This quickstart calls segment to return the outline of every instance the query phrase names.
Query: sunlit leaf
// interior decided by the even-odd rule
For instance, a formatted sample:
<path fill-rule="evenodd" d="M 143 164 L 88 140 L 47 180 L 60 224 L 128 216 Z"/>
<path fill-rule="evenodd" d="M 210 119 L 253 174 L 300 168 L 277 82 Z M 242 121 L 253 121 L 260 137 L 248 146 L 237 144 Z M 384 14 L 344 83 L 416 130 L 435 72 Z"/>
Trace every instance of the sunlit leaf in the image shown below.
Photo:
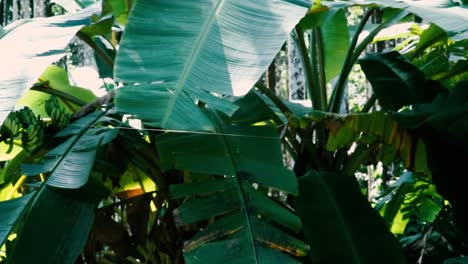
<path fill-rule="evenodd" d="M 0 123 L 3 123 L 8 114 L 22 95 L 35 83 L 37 79 L 48 65 L 64 56 L 66 46 L 73 36 L 85 25 L 90 23 L 91 16 L 100 12 L 100 4 L 96 4 L 80 11 L 76 13 L 53 17 L 45 18 L 37 18 L 28 20 L 11 30 L 0 41 L 0 51 L 2 75 L 0 77 Z"/>
<path fill-rule="evenodd" d="M 130 86 L 117 90 L 116 105 L 120 110 L 134 114 L 149 124 L 171 129 L 194 130 L 215 130 L 207 115 L 196 107 L 194 101 L 199 100 L 211 106 L 230 114 L 236 109 L 227 102 L 220 102 L 220 98 L 212 94 L 243 95 L 255 84 L 283 44 L 290 31 L 307 10 L 309 3 L 297 0 L 268 1 L 229 0 L 213 1 L 209 0 L 181 2 L 167 0 L 158 2 L 158 6 L 148 0 L 141 0 L 134 4 L 117 56 L 115 74 L 116 79 L 125 83 L 140 83 L 145 85 Z M 142 106 L 138 101 L 142 95 L 148 102 Z M 151 110 L 153 106 L 158 106 L 158 111 Z"/>

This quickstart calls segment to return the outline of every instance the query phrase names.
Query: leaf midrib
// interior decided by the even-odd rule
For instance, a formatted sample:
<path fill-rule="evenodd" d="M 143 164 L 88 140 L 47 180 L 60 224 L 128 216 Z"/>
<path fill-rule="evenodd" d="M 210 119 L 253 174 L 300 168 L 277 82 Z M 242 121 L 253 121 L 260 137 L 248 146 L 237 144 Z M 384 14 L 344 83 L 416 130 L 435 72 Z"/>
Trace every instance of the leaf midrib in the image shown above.
<path fill-rule="evenodd" d="M 209 34 L 211 28 L 216 17 L 220 10 L 224 5 L 227 0 L 220 0 L 216 5 L 210 15 L 203 27 L 201 33 L 198 38 L 190 54 L 190 56 L 185 65 L 183 69 L 179 80 L 175 88 L 173 96 L 171 96 L 163 118 L 161 122 L 161 127 L 165 128 L 171 114 L 172 113 L 179 95 L 182 91 L 191 70 L 202 49 L 202 44 L 204 44 Z"/>
<path fill-rule="evenodd" d="M 240 177 L 239 172 L 240 172 L 238 163 L 234 157 L 235 157 L 233 150 L 232 144 L 228 138 L 228 134 L 224 132 L 226 132 L 226 127 L 223 123 L 221 119 L 215 112 L 212 116 L 213 116 L 216 121 L 217 125 L 217 132 L 221 133 L 222 140 L 225 147 L 228 153 L 233 166 L 235 171 L 235 178 L 237 182 L 239 200 L 241 201 L 241 210 L 246 222 L 246 227 L 248 238 L 251 244 L 251 248 L 255 263 L 256 264 L 260 264 L 259 257 L 255 243 L 255 240 L 253 228 L 248 210 L 247 201 L 248 200 L 244 191 L 243 183 Z"/>

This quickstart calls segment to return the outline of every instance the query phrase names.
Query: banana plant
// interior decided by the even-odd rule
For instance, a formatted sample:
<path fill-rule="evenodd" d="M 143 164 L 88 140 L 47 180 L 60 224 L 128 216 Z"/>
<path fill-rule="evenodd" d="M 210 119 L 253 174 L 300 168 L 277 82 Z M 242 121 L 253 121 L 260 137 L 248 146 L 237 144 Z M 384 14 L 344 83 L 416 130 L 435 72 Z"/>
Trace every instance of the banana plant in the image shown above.
<path fill-rule="evenodd" d="M 281 108 L 289 118 L 289 132 L 285 133 L 285 142 L 292 156 L 296 157 L 294 171 L 299 177 L 299 196 L 297 200 L 298 214 L 303 221 L 306 241 L 318 251 L 311 250 L 311 259 L 325 263 L 405 263 L 394 237 L 389 234 L 385 225 L 362 196 L 352 175 L 362 166 L 380 161 L 386 164 L 401 160 L 407 169 L 425 174 L 426 180 L 430 181 L 430 173 L 426 142 L 412 130 L 407 128 L 390 114 L 379 112 L 366 114 L 379 98 L 379 104 L 387 110 L 398 110 L 404 106 L 416 103 L 428 103 L 445 90 L 441 84 L 427 77 L 413 65 L 393 53 L 382 55 L 370 55 L 359 61 L 364 50 L 384 28 L 416 14 L 436 24 L 446 35 L 455 40 L 463 39 L 466 29 L 458 24 L 463 24 L 465 7 L 453 5 L 445 6 L 422 6 L 412 2 L 372 1 L 364 4 L 367 10 L 347 46 L 348 52 L 341 54 L 327 51 L 327 47 L 333 47 L 337 35 L 328 34 L 339 21 L 345 19 L 339 13 L 340 8 L 363 4 L 355 2 L 318 1 L 295 29 L 296 41 L 301 48 L 306 80 L 313 109 L 311 113 L 294 118 L 284 104 Z M 342 108 L 347 79 L 353 66 L 358 61 L 374 89 L 374 94 L 362 109 L 362 113 L 348 115 Z M 383 23 L 371 28 L 367 35 L 361 36 L 372 13 L 381 8 L 384 15 Z M 376 244 L 369 234 L 360 231 L 362 223 L 385 240 Z M 336 62 L 342 66 L 330 96 L 326 86 L 336 74 Z M 450 24 L 434 17 L 444 12 L 456 14 Z M 380 251 L 378 244 L 395 253 L 383 258 L 371 253 Z M 426 36 L 417 41 L 421 51 L 427 48 L 423 43 L 430 43 Z M 349 214 L 354 209 L 358 211 L 362 210 L 362 214 Z M 397 89 L 405 90 L 398 96 L 394 96 Z M 331 248 L 339 248 L 338 253 L 327 251 Z M 283 103 L 269 95 L 279 106 Z M 328 215 L 323 220 L 315 215 Z M 330 218 L 340 220 L 332 224 Z M 306 39 L 304 33 L 308 33 L 310 40 Z M 343 229 L 339 232 L 334 232 L 338 227 Z M 265 88 L 258 86 L 267 95 Z M 321 201 L 313 204 L 314 199 Z"/>
<path fill-rule="evenodd" d="M 164 263 L 181 262 L 182 239 L 185 261 L 189 263 L 217 263 L 222 262 L 257 263 L 322 261 L 326 263 L 383 263 L 404 263 L 404 258 L 395 240 L 381 219 L 363 197 L 352 175 L 360 165 L 379 160 L 386 162 L 401 158 L 409 169 L 427 171 L 424 156 L 424 145 L 409 132 L 420 127 L 401 128 L 388 114 L 376 113 L 346 116 L 336 115 L 341 109 L 349 72 L 367 46 L 382 29 L 414 13 L 437 24 L 452 38 L 463 39 L 466 32 L 461 6 L 446 8 L 451 15 L 449 24 L 434 16 L 444 12 L 443 8 L 390 1 L 374 1 L 364 4 L 369 8 L 350 40 L 343 8 L 357 3 L 349 2 L 316 1 L 311 9 L 311 2 L 300 0 L 260 1 L 200 0 L 183 3 L 175 1 L 137 1 L 130 7 L 128 1 L 110 0 L 85 8 L 85 1 L 72 1 L 80 5 L 77 12 L 58 17 L 22 22 L 5 28 L 5 35 L 0 39 L 1 55 L 9 59 L 13 38 L 22 39 L 27 28 L 53 29 L 54 34 L 41 30 L 34 33 L 34 46 L 26 39 L 19 68 L 1 67 L 10 70 L 0 82 L 2 123 L 21 95 L 35 83 L 45 67 L 63 55 L 66 44 L 75 33 L 92 47 L 119 84 L 115 99 L 117 113 L 112 110 L 107 114 L 95 109 L 109 102 L 97 100 L 89 105 L 75 100 L 83 111 L 93 111 L 90 115 L 77 115 L 78 119 L 32 153 L 31 164 L 22 165 L 22 176 L 8 178 L 8 185 L 19 198 L 0 203 L 0 210 L 9 211 L 0 223 L 2 241 L 8 245 L 7 260 L 11 263 L 30 263 L 39 258 L 47 262 L 74 262 L 89 237 L 85 252 L 96 255 L 90 248 L 95 241 L 111 247 L 114 261 L 150 261 Z M 257 82 L 293 28 L 303 59 L 313 111 L 282 101 Z M 400 8 L 392 16 L 376 27 L 360 42 L 360 37 L 372 13 L 379 7 Z M 384 106 L 401 107 L 423 92 L 410 81 L 393 74 L 398 83 L 415 92 L 403 104 L 385 100 L 385 92 L 375 92 Z M 136 213 L 130 210 L 140 197 L 145 203 L 144 228 L 135 228 Z M 295 159 L 295 175 L 284 167 L 280 141 Z M 106 170 L 121 166 L 124 173 L 117 172 L 108 181 L 91 176 L 99 169 Z M 144 181 L 137 175 L 144 175 L 157 187 L 126 188 L 125 181 Z M 430 118 L 432 112 L 415 116 L 421 126 L 441 125 Z M 107 200 L 109 182 L 123 184 L 114 194 L 121 202 Z M 140 132 L 121 122 L 122 117 L 144 121 Z M 119 44 L 112 26 L 126 29 Z M 337 76 L 337 82 L 329 97 L 325 85 Z M 121 220 L 128 217 L 131 236 L 125 226 L 115 221 L 115 215 Z M 378 87 L 380 73 L 370 73 L 369 80 Z M 55 242 L 41 244 L 34 239 L 51 236 Z M 416 103 L 427 103 L 436 97 L 431 94 Z M 12 118 L 5 123 L 11 132 L 16 119 Z M 56 208 L 61 214 L 49 222 L 49 217 Z M 17 158 L 6 165 L 16 166 L 25 158 Z M 389 55 L 381 58 L 389 64 L 396 59 Z M 376 102 L 371 100 L 362 112 L 367 112 Z M 54 106 L 50 117 L 62 116 Z M 115 126 L 120 126 L 133 132 L 117 132 Z M 248 92 L 254 85 L 263 94 Z M 101 144 L 113 150 L 102 154 Z M 109 227 L 115 227 L 119 234 L 113 237 Z M 380 60 L 368 57 L 368 66 Z M 94 217 L 94 210 L 100 201 L 102 206 Z M 305 38 L 304 31 L 311 31 L 310 41 Z M 397 57 L 398 66 L 409 68 Z M 14 232 L 19 237 L 6 243 Z M 156 213 L 148 213 L 152 202 Z M 98 15 L 87 28 L 93 13 Z M 31 136 L 37 132 L 32 125 Z M 416 81 L 424 77 L 417 73 Z M 377 242 L 372 234 L 382 239 Z"/>
<path fill-rule="evenodd" d="M 11 193 L 17 192 L 21 186 L 29 185 L 30 192 L 19 198 L 0 203 L 3 210 L 1 215 L 8 215 L 2 222 L 1 244 L 3 244 L 13 232 L 18 236 L 14 247 L 8 254 L 8 263 L 27 263 L 39 258 L 51 263 L 60 262 L 72 262 L 77 258 L 87 240 L 93 221 L 95 207 L 103 197 L 103 189 L 98 182 L 89 181 L 89 177 L 94 161 L 97 149 L 100 145 L 109 143 L 116 135 L 118 130 L 103 126 L 95 127 L 108 120 L 103 117 L 106 112 L 99 111 L 74 122 L 55 136 L 59 138 L 68 138 L 46 153 L 38 164 L 24 164 L 22 171 L 23 175 L 16 181 Z M 40 237 L 49 237 L 52 242 L 42 243 L 37 243 L 35 239 Z M 36 228 L 39 222 L 42 228 Z M 37 181 L 38 176 L 41 180 Z"/>

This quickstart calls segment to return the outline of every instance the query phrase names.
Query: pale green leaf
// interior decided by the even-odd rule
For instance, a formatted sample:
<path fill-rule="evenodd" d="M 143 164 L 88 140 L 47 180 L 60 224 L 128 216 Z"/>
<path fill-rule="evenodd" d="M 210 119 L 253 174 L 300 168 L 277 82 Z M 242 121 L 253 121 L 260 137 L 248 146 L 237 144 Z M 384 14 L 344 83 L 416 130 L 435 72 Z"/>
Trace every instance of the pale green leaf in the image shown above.
<path fill-rule="evenodd" d="M 330 82 L 333 78 L 337 76 L 343 66 L 348 49 L 350 40 L 349 31 L 347 24 L 347 19 L 344 10 L 339 10 L 330 15 L 329 15 L 320 28 L 322 36 L 325 68 L 326 81 Z"/>
<path fill-rule="evenodd" d="M 37 18 L 25 21 L 21 24 L 18 24 L 3 37 L 0 41 L 0 67 L 2 71 L 0 78 L 0 123 L 2 123 L 13 108 L 18 100 L 37 80 L 37 79 L 48 65 L 62 57 L 65 53 L 65 49 L 68 43 L 75 34 L 79 30 L 85 25 L 90 23 L 91 16 L 100 12 L 100 5 L 96 4 L 77 13 L 47 18 Z"/>

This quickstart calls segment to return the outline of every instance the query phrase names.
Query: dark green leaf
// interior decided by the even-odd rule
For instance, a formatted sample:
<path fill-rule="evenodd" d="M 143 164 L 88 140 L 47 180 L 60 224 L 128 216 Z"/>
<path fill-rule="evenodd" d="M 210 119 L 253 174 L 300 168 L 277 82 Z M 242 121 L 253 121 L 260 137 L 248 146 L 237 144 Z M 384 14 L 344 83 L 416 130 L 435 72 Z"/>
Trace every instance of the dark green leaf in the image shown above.
<path fill-rule="evenodd" d="M 82 188 L 73 191 L 67 190 L 66 192 L 45 186 L 28 215 L 24 225 L 19 232 L 15 247 L 10 255 L 7 259 L 9 263 L 21 264 L 22 263 L 34 263 L 39 260 L 44 263 L 73 263 L 79 255 L 88 239 L 88 235 L 93 223 L 94 215 L 94 210 L 100 198 L 95 186 L 90 184 Z"/>
<path fill-rule="evenodd" d="M 234 210 L 238 209 L 240 205 L 237 194 L 237 190 L 226 190 L 228 191 L 221 192 L 207 196 L 201 197 L 195 197 L 190 199 L 184 203 L 174 212 L 176 220 L 178 225 L 184 225 L 207 219 L 214 216 L 227 213 Z"/>
<path fill-rule="evenodd" d="M 299 196 L 296 204 L 298 214 L 302 220 L 307 241 L 311 247 L 311 260 L 315 263 L 328 263 L 332 264 L 341 263 L 367 263 L 371 264 L 380 263 L 396 264 L 405 263 L 405 259 L 395 238 L 388 230 L 383 220 L 364 198 L 354 178 L 329 172 L 311 171 L 299 179 L 300 185 Z"/>
<path fill-rule="evenodd" d="M 211 134 L 203 134 L 167 133 L 157 137 L 158 150 L 161 155 L 161 166 L 165 169 L 173 168 L 201 173 L 235 175 L 239 172 L 244 179 L 248 179 L 263 185 L 275 188 L 293 194 L 297 193 L 297 186 L 295 175 L 290 171 L 285 169 L 282 163 L 282 155 L 280 147 L 280 140 L 274 127 L 266 126 L 255 126 L 234 125 L 227 126 L 223 135 Z M 234 165 L 231 159 L 236 160 Z"/>
<path fill-rule="evenodd" d="M 427 80 L 422 72 L 418 70 L 415 66 L 408 62 L 397 52 L 379 54 L 371 54 L 360 60 L 360 64 L 366 76 L 371 83 L 374 91 L 378 99 L 380 104 L 384 109 L 397 111 L 403 106 L 421 103 L 426 103 L 432 101 L 437 94 L 443 89 L 437 82 Z"/>
<path fill-rule="evenodd" d="M 299 232 L 301 230 L 302 226 L 301 220 L 296 215 L 279 203 L 274 201 L 262 193 L 255 189 L 246 187 L 248 202 L 249 209 L 257 213 L 257 211 L 265 217 L 274 221 L 278 224 L 290 229 L 295 232 Z"/>
<path fill-rule="evenodd" d="M 443 264 L 468 264 L 468 257 L 460 257 L 456 258 L 451 258 L 444 261 Z"/>
<path fill-rule="evenodd" d="M 170 197 L 173 199 L 189 196 L 205 194 L 221 191 L 234 188 L 236 183 L 234 178 L 224 178 L 226 179 L 215 180 L 206 182 L 198 183 L 174 184 L 170 186 Z"/>
<path fill-rule="evenodd" d="M 29 194 L 28 194 L 16 199 L 0 202 L 0 215 L 3 215 L 0 219 L 0 245 L 3 245 L 14 227 L 19 221 L 23 219 L 22 217 L 27 207 L 30 202 L 32 197 L 34 196 L 34 192 Z"/>

